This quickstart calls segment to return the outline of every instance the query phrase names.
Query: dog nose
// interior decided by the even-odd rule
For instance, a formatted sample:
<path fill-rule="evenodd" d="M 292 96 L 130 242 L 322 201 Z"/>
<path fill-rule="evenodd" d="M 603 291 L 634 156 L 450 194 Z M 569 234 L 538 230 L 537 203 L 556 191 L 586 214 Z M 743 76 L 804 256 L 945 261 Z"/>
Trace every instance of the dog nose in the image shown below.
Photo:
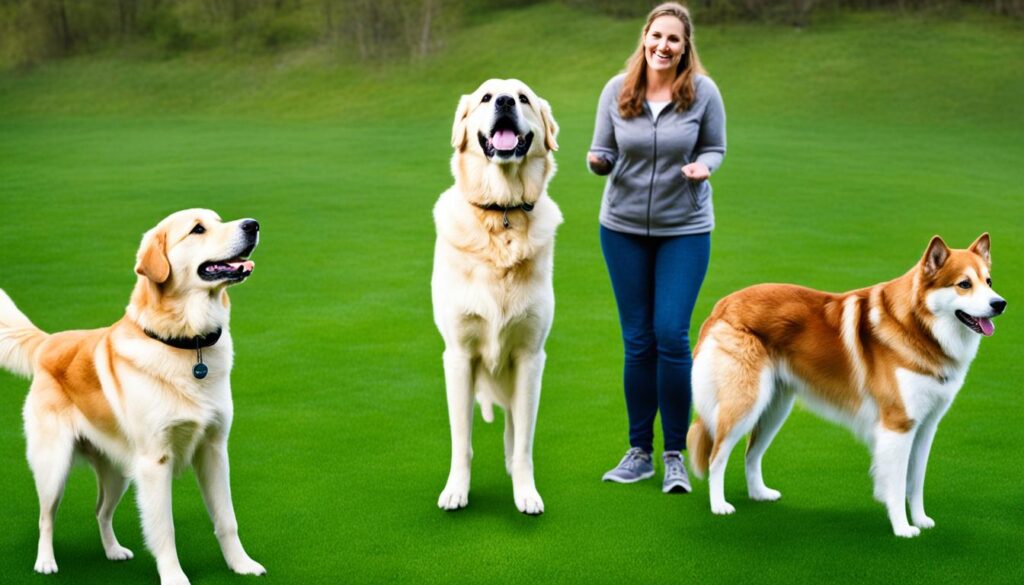
<path fill-rule="evenodd" d="M 996 314 L 1000 314 L 1004 312 L 1006 305 L 1007 307 L 1007 302 L 1002 299 L 990 302 L 990 305 Z"/>
<path fill-rule="evenodd" d="M 515 99 L 508 95 L 499 95 L 495 100 L 495 107 L 500 111 L 512 111 L 515 106 Z"/>
<path fill-rule="evenodd" d="M 257 220 L 247 219 L 242 222 L 240 226 L 243 232 L 252 235 L 256 234 L 259 230 L 259 224 Z"/>

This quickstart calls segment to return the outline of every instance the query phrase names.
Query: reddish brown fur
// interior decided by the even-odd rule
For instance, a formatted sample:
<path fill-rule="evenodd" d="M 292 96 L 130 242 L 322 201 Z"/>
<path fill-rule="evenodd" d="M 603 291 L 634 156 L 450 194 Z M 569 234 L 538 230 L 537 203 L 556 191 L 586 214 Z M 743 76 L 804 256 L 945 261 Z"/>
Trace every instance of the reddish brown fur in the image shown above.
<path fill-rule="evenodd" d="M 715 336 L 719 358 L 713 364 L 720 415 L 714 443 L 709 453 L 703 443 L 711 439 L 703 422 L 698 416 L 688 436 L 695 469 L 703 471 L 716 454 L 722 437 L 749 412 L 756 400 L 760 375 L 768 361 L 781 359 L 823 401 L 852 414 L 860 407 L 866 393 L 877 404 L 881 424 L 892 431 L 909 432 L 916 422 L 908 417 L 897 386 L 895 373 L 899 368 L 938 378 L 951 361 L 931 332 L 934 317 L 926 308 L 926 295 L 937 288 L 945 287 L 965 278 L 968 266 L 983 280 L 991 263 L 988 235 L 983 235 L 967 250 L 949 250 L 938 236 L 933 239 L 920 262 L 907 273 L 891 281 L 868 288 L 837 294 L 784 284 L 756 285 L 729 295 L 718 302 L 703 325 L 694 354 L 698 355 L 708 336 Z M 855 329 L 855 355 L 851 355 L 843 339 L 843 315 L 846 302 L 854 303 L 850 310 Z M 756 425 L 751 440 L 756 439 Z"/>
<path fill-rule="evenodd" d="M 105 343 L 109 329 L 61 332 L 50 336 L 40 349 L 37 374 L 39 379 L 34 386 L 41 389 L 43 379 L 52 381 L 46 402 L 52 411 L 59 412 L 72 405 L 97 429 L 108 434 L 116 434 L 118 426 L 109 402 L 103 394 L 94 357 L 96 350 L 100 343 Z"/>
<path fill-rule="evenodd" d="M 690 457 L 691 464 L 698 477 L 703 477 L 707 470 L 713 441 L 701 418 L 697 416 L 688 431 L 686 441 L 687 447 Z"/>
<path fill-rule="evenodd" d="M 159 231 L 154 233 L 150 241 L 146 242 L 140 255 L 138 264 L 136 268 L 136 273 L 146 277 L 156 283 L 163 283 L 170 277 L 170 265 L 166 253 L 166 233 Z"/>

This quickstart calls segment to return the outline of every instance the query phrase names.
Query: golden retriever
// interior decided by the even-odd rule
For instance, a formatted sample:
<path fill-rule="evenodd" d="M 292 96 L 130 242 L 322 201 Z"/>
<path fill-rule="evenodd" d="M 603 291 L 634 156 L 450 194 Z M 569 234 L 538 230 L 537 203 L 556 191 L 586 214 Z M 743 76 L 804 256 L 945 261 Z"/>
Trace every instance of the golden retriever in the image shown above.
<path fill-rule="evenodd" d="M 467 506 L 470 483 L 471 436 L 474 396 L 480 401 L 485 421 L 493 420 L 492 404 L 496 403 L 505 409 L 505 466 L 512 478 L 515 506 L 525 514 L 541 514 L 545 508 L 534 479 L 532 448 L 545 358 L 544 344 L 553 319 L 554 299 L 552 280 L 554 237 L 563 215 L 545 191 L 554 172 L 557 128 L 548 104 L 521 81 L 491 79 L 460 100 L 453 124 L 451 169 L 456 183 L 438 199 L 433 212 L 437 233 L 432 280 L 434 318 L 445 344 L 443 360 L 452 443 L 450 475 L 437 503 L 441 509 L 454 510 Z"/>
<path fill-rule="evenodd" d="M 193 209 L 172 214 L 144 235 L 137 258 L 137 281 L 124 317 L 108 328 L 47 334 L 35 327 L 0 289 L 0 366 L 33 379 L 23 411 L 29 464 L 35 479 L 41 508 L 36 572 L 47 574 L 58 572 L 53 549 L 53 522 L 74 455 L 84 456 L 94 467 L 99 487 L 97 518 L 106 556 L 112 560 L 129 560 L 134 554 L 119 544 L 112 527 L 112 516 L 130 481 L 135 481 L 146 543 L 156 559 L 162 584 L 188 584 L 177 555 L 171 505 L 172 476 L 189 465 L 193 466 L 224 557 L 230 569 L 241 574 L 265 574 L 264 567 L 250 558 L 241 545 L 230 492 L 227 441 L 233 418 L 230 378 L 233 356 L 227 288 L 251 276 L 254 266 L 248 257 L 258 242 L 259 224 L 251 218 L 225 223 L 211 210 Z"/>

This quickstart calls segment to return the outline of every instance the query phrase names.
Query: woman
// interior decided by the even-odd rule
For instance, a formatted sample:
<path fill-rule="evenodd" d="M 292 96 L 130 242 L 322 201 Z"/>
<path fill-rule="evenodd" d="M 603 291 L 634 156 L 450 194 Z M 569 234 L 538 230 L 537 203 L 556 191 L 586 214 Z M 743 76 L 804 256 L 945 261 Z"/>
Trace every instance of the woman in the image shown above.
<path fill-rule="evenodd" d="M 688 10 L 677 3 L 664 3 L 649 13 L 638 48 L 626 63 L 626 72 L 609 80 L 601 95 L 588 165 L 597 175 L 608 175 L 600 213 L 600 237 L 619 312 L 625 351 L 624 383 L 629 423 L 630 448 L 617 467 L 605 474 L 604 480 L 630 484 L 653 476 L 653 422 L 660 409 L 664 439 L 664 493 L 691 491 L 683 459 L 690 409 L 690 375 L 692 362 L 688 337 L 691 316 L 710 256 L 710 232 L 714 226 L 709 177 L 721 164 L 725 151 L 725 114 L 719 90 L 702 67 L 692 37 L 693 28 Z"/>

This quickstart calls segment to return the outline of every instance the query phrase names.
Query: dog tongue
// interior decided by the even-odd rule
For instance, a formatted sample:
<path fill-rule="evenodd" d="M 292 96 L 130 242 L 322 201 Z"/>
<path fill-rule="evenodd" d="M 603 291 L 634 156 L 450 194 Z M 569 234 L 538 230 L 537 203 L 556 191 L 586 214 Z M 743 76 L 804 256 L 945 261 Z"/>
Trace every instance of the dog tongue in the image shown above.
<path fill-rule="evenodd" d="M 982 330 L 983 335 L 988 336 L 993 335 L 994 331 L 994 325 L 990 318 L 978 318 L 977 321 Z"/>
<path fill-rule="evenodd" d="M 228 262 L 227 264 L 235 270 L 243 269 L 247 272 L 252 272 L 254 269 L 254 262 L 249 260 L 238 262 Z"/>
<path fill-rule="evenodd" d="M 518 140 L 515 133 L 510 130 L 498 130 L 493 136 L 491 140 L 493 146 L 498 150 L 513 150 L 517 144 Z"/>

